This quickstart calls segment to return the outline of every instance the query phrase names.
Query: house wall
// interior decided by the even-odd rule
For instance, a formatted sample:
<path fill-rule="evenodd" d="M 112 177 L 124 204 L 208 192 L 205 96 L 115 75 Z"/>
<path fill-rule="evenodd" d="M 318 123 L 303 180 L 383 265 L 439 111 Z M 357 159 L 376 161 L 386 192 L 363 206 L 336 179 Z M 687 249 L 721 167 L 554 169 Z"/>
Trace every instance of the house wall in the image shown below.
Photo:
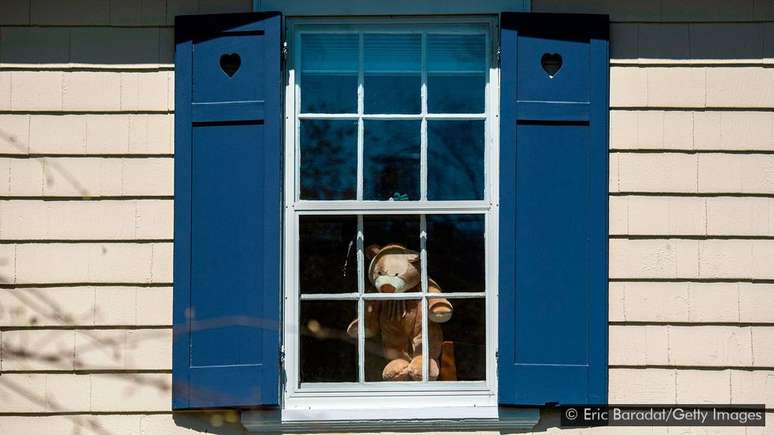
<path fill-rule="evenodd" d="M 0 11 L 0 199 L 0 434 L 106 434 L 241 433 L 237 413 L 172 414 L 170 410 L 173 152 L 173 17 L 178 14 L 251 10 L 251 0 L 1 0 Z M 774 67 L 774 2 L 761 0 L 607 1 L 533 0 L 534 11 L 610 13 L 611 17 L 610 252 L 610 403 L 766 403 L 774 422 Z M 626 429 L 564 430 L 561 432 L 773 434 L 774 429 Z M 557 413 L 545 412 L 537 433 L 558 427 Z"/>

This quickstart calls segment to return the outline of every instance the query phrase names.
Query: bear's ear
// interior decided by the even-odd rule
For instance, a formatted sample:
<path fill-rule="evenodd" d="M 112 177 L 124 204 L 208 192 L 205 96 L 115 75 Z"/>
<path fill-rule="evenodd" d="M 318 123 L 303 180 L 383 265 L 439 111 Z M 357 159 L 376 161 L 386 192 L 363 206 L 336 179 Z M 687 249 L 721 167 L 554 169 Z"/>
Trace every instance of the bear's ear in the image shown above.
<path fill-rule="evenodd" d="M 368 259 L 372 259 L 378 254 L 381 249 L 382 248 L 378 245 L 374 244 L 368 246 L 365 250 L 365 254 Z"/>

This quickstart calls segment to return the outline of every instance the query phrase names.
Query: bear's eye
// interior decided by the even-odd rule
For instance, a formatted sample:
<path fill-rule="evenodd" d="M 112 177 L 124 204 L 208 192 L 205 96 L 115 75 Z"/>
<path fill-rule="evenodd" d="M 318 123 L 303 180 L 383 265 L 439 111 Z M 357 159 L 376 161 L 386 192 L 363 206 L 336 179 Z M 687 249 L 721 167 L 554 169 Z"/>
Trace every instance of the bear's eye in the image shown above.
<path fill-rule="evenodd" d="M 398 277 L 399 273 L 395 273 L 394 276 L 397 277 Z"/>

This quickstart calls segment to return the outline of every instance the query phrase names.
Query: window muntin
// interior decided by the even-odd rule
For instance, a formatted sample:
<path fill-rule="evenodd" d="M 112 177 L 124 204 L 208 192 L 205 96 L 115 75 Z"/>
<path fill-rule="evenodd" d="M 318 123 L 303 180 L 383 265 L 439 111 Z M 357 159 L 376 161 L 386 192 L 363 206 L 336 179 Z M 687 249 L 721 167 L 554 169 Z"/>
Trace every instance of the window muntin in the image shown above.
<path fill-rule="evenodd" d="M 417 26 L 403 30 L 386 31 L 374 26 L 349 31 L 329 29 L 299 32 L 297 36 L 299 80 L 296 89 L 299 125 L 298 171 L 295 191 L 297 200 L 436 201 L 473 201 L 486 199 L 486 156 L 484 151 L 489 50 L 488 27 L 471 25 L 445 28 Z M 386 144 L 397 147 L 390 157 Z"/>
<path fill-rule="evenodd" d="M 312 395 L 388 391 L 452 391 L 445 387 L 491 398 L 494 387 L 494 351 L 492 287 L 497 283 L 493 276 L 496 224 L 491 185 L 492 132 L 490 74 L 492 22 L 443 25 L 298 25 L 292 49 L 295 74 L 290 80 L 295 92 L 292 121 L 296 143 L 291 154 L 297 166 L 289 166 L 288 213 L 290 220 L 288 252 L 290 289 L 286 325 L 294 330 L 285 334 L 289 392 Z M 364 313 L 371 301 L 414 303 L 425 313 L 438 297 L 447 298 L 455 309 L 450 321 L 441 325 L 447 341 L 454 341 L 457 366 L 457 382 L 429 381 L 430 364 L 423 360 L 422 377 L 418 382 L 384 382 L 380 376 L 386 360 L 372 349 L 381 343 L 365 336 L 367 322 L 358 323 L 358 338 L 349 340 L 342 333 L 352 318 L 366 319 Z M 370 262 L 364 250 L 372 243 L 399 243 L 419 253 L 421 274 L 417 291 L 397 294 L 373 293 L 366 272 Z M 305 35 L 318 46 L 326 44 L 322 35 L 335 35 L 344 47 L 320 49 L 327 52 L 347 53 L 351 56 L 338 71 L 330 66 L 304 64 Z M 328 133 L 320 137 L 340 136 L 339 142 L 328 139 L 324 148 L 337 148 L 332 156 L 304 156 L 304 150 L 320 149 L 313 136 L 303 130 L 308 122 L 347 121 L 345 133 Z M 309 80 L 310 74 L 351 77 L 356 69 L 357 87 L 354 93 L 328 81 L 333 90 L 319 89 L 320 81 Z M 453 38 L 471 41 L 462 49 L 450 49 L 431 62 L 430 41 L 436 47 Z M 322 252 L 335 249 L 334 261 L 316 260 L 320 271 L 309 271 L 305 252 Z M 319 96 L 338 92 L 344 101 L 309 108 Z M 336 228 L 333 236 L 320 235 L 320 221 Z M 422 315 L 423 348 L 432 323 Z M 446 94 L 460 92 L 473 97 L 463 104 Z M 442 295 L 431 293 L 432 280 L 438 280 L 443 290 Z M 304 172 L 314 173 L 323 182 L 303 180 Z M 357 269 L 357 288 L 353 290 L 352 265 Z M 358 52 L 353 56 L 352 35 L 356 35 Z M 461 86 L 442 86 L 443 77 Z M 328 267 L 343 272 L 330 278 Z M 328 364 L 320 355 L 320 349 L 328 351 Z M 333 361 L 347 360 L 331 371 Z M 352 137 L 356 138 L 356 152 L 352 154 Z"/>
<path fill-rule="evenodd" d="M 299 216 L 299 272 L 301 312 L 298 327 L 300 335 L 300 365 L 299 382 L 362 382 L 435 381 L 486 381 L 486 360 L 485 313 L 486 286 L 485 267 L 485 236 L 486 218 L 484 214 L 408 214 L 328 215 L 304 214 Z M 382 275 L 370 257 L 370 247 L 383 247 L 396 244 L 418 255 L 417 268 L 419 272 L 416 283 L 403 293 L 382 293 L 377 291 L 374 278 Z M 403 358 L 412 363 L 418 351 L 423 354 L 421 375 L 407 369 L 408 379 L 383 379 L 382 372 L 392 360 Z M 435 304 L 446 304 L 453 306 L 452 318 L 442 323 L 432 322 L 428 316 Z M 391 333 L 409 341 L 388 343 L 384 335 L 368 332 L 401 327 L 401 333 Z M 353 319 L 365 326 L 356 325 L 353 336 L 346 335 Z M 453 376 L 439 376 L 441 369 L 456 371 Z M 353 289 L 353 272 L 357 274 L 357 288 Z M 366 314 L 375 310 L 380 314 L 375 317 Z"/>

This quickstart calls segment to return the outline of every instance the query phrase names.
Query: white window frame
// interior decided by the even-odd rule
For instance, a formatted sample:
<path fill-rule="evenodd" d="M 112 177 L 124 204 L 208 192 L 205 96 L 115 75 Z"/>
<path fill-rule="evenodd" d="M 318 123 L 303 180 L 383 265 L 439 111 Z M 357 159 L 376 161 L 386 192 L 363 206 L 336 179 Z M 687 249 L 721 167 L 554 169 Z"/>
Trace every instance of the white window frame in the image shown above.
<path fill-rule="evenodd" d="M 452 17 L 316 18 L 287 18 L 286 23 L 288 56 L 286 60 L 285 119 L 283 266 L 283 367 L 285 378 L 282 395 L 282 421 L 467 418 L 497 418 L 497 322 L 499 174 L 499 71 L 496 54 L 500 26 L 495 16 L 457 16 Z M 485 308 L 486 316 L 486 380 L 449 382 L 325 383 L 299 385 L 299 334 L 298 229 L 300 215 L 337 215 L 437 214 L 480 214 L 485 216 L 486 276 Z M 486 30 L 488 79 L 485 91 L 485 112 L 479 117 L 427 114 L 426 85 L 422 87 L 422 113 L 418 115 L 363 115 L 362 43 L 360 49 L 361 64 L 358 82 L 358 115 L 315 114 L 313 118 L 346 119 L 420 119 L 424 130 L 428 119 L 481 119 L 485 121 L 484 199 L 475 201 L 426 201 L 427 146 L 426 133 L 422 135 L 420 170 L 422 174 L 421 199 L 417 201 L 315 201 L 298 199 L 299 157 L 298 153 L 300 94 L 294 65 L 298 64 L 300 34 L 305 31 L 340 33 L 365 28 L 383 33 L 436 29 L 445 33 L 470 33 L 471 26 Z M 358 181 L 357 198 L 362 199 L 363 182 L 362 165 L 358 163 Z M 358 162 L 362 162 L 363 146 L 361 121 L 358 130 Z M 358 309 L 362 309 L 362 288 L 351 297 L 360 301 Z M 428 284 L 424 281 L 418 298 L 426 293 Z M 360 249 L 357 262 L 362 266 L 365 260 Z M 363 343 L 359 342 L 359 354 L 363 355 Z M 424 245 L 422 267 L 426 268 Z M 425 228 L 421 218 L 421 232 Z M 427 362 L 422 372 L 427 373 Z"/>

